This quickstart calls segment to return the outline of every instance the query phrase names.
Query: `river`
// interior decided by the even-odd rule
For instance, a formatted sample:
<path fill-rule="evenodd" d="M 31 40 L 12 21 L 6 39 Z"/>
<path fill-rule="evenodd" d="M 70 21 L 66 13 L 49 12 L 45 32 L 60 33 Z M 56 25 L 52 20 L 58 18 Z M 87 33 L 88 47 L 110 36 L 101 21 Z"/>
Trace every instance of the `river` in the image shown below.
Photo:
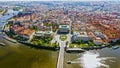
<path fill-rule="evenodd" d="M 38 49 L 32 48 L 28 46 L 18 43 L 12 43 L 2 38 L 2 35 L 0 35 L 0 42 L 7 44 L 4 46 L 0 46 L 0 68 L 56 68 L 57 57 L 58 53 L 57 51 L 53 51 L 41 49 Z M 18 12 L 12 10 L 8 10 L 8 11 L 4 16 L 0 16 L 0 25 L 2 26 L 6 21 L 7 20 L 17 14 Z"/>
<path fill-rule="evenodd" d="M 14 11 L 10 9 L 8 9 L 8 10 L 4 15 L 0 15 L 0 28 L 6 21 L 7 20 L 15 15 L 19 14 L 18 13 L 18 11 Z"/>
<path fill-rule="evenodd" d="M 64 64 L 65 68 L 120 68 L 120 48 L 119 48 L 115 50 L 112 48 L 106 48 L 98 50 L 93 50 L 82 53 L 73 53 L 75 54 L 67 53 L 65 55 L 65 59 Z M 73 63 L 71 64 L 67 64 L 67 61 L 71 61 Z"/>
<path fill-rule="evenodd" d="M 0 36 L 1 41 L 0 39 L 0 42 L 2 42 L 6 44 L 5 46 L 0 46 L 0 67 L 3 68 L 56 68 L 57 56 L 57 52 L 55 51 L 46 50 L 42 49 L 38 49 L 32 48 L 28 46 L 22 45 L 24 44 L 17 43 L 15 44 L 8 41 L 4 39 L 3 40 Z"/>

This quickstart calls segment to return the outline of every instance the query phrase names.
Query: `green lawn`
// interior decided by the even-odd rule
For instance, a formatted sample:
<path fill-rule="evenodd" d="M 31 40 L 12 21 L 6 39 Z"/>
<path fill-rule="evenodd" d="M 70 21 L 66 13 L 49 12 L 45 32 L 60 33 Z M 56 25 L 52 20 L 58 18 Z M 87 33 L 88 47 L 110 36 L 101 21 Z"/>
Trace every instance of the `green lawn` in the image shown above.
<path fill-rule="evenodd" d="M 59 46 L 59 43 L 57 41 L 54 43 L 49 42 L 51 41 L 51 38 L 47 38 L 43 37 L 45 38 L 38 38 L 40 39 L 33 38 L 31 42 L 30 43 L 35 45 L 42 46 L 57 47 Z"/>
<path fill-rule="evenodd" d="M 65 41 L 67 38 L 67 36 L 65 35 L 60 35 L 59 39 L 62 41 Z"/>

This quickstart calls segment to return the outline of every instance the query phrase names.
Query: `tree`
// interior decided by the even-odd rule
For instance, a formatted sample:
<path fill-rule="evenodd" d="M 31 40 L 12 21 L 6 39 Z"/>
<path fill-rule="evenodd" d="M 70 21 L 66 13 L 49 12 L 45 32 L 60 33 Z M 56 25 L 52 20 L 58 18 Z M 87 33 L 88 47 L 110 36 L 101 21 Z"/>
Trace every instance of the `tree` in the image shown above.
<path fill-rule="evenodd" d="M 70 43 L 69 46 L 71 48 L 75 47 L 74 46 L 74 45 Z"/>
<path fill-rule="evenodd" d="M 37 26 L 33 26 L 32 28 L 37 31 L 38 29 L 38 27 Z"/>
<path fill-rule="evenodd" d="M 41 41 L 40 39 L 38 42 L 38 45 L 42 45 L 43 43 L 42 39 Z"/>
<path fill-rule="evenodd" d="M 67 46 L 69 42 L 67 40 L 66 44 Z"/>
<path fill-rule="evenodd" d="M 94 46 L 94 44 L 93 43 L 89 41 L 88 43 L 90 46 Z"/>

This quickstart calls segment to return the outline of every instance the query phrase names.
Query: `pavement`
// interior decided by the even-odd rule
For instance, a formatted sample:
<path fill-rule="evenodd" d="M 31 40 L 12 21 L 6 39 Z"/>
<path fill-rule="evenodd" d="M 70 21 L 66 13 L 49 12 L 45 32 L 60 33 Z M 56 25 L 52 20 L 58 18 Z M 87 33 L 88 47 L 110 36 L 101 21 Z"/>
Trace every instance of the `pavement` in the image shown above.
<path fill-rule="evenodd" d="M 60 42 L 60 49 L 58 58 L 57 67 L 58 68 L 63 68 L 64 66 L 64 51 L 65 47 L 64 49 L 65 45 L 65 42 Z"/>
<path fill-rule="evenodd" d="M 71 36 L 72 38 L 71 31 L 71 26 L 72 20 L 69 25 L 70 26 L 70 30 L 69 34 L 65 34 L 67 35 L 67 39 L 65 41 L 61 41 L 60 38 L 59 40 L 60 34 L 57 34 L 57 30 L 54 34 L 54 37 L 52 41 L 50 42 L 54 42 L 57 41 L 59 44 L 60 48 L 58 57 L 57 68 L 63 68 L 64 66 L 64 54 L 66 45 L 66 41 L 71 42 Z"/>

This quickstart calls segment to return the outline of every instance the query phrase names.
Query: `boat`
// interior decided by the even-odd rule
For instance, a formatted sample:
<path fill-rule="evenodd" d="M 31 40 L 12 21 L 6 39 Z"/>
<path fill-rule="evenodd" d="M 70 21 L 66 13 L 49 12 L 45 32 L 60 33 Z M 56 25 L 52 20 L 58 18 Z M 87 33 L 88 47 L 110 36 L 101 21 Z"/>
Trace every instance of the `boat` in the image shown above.
<path fill-rule="evenodd" d="M 5 44 L 0 42 L 0 46 L 4 46 Z"/>
<path fill-rule="evenodd" d="M 67 64 L 71 64 L 71 61 L 67 61 Z"/>
<path fill-rule="evenodd" d="M 8 37 L 9 36 L 3 36 L 4 39 L 5 37 L 5 39 L 14 43 L 18 42 L 17 41 L 13 39 Z"/>

